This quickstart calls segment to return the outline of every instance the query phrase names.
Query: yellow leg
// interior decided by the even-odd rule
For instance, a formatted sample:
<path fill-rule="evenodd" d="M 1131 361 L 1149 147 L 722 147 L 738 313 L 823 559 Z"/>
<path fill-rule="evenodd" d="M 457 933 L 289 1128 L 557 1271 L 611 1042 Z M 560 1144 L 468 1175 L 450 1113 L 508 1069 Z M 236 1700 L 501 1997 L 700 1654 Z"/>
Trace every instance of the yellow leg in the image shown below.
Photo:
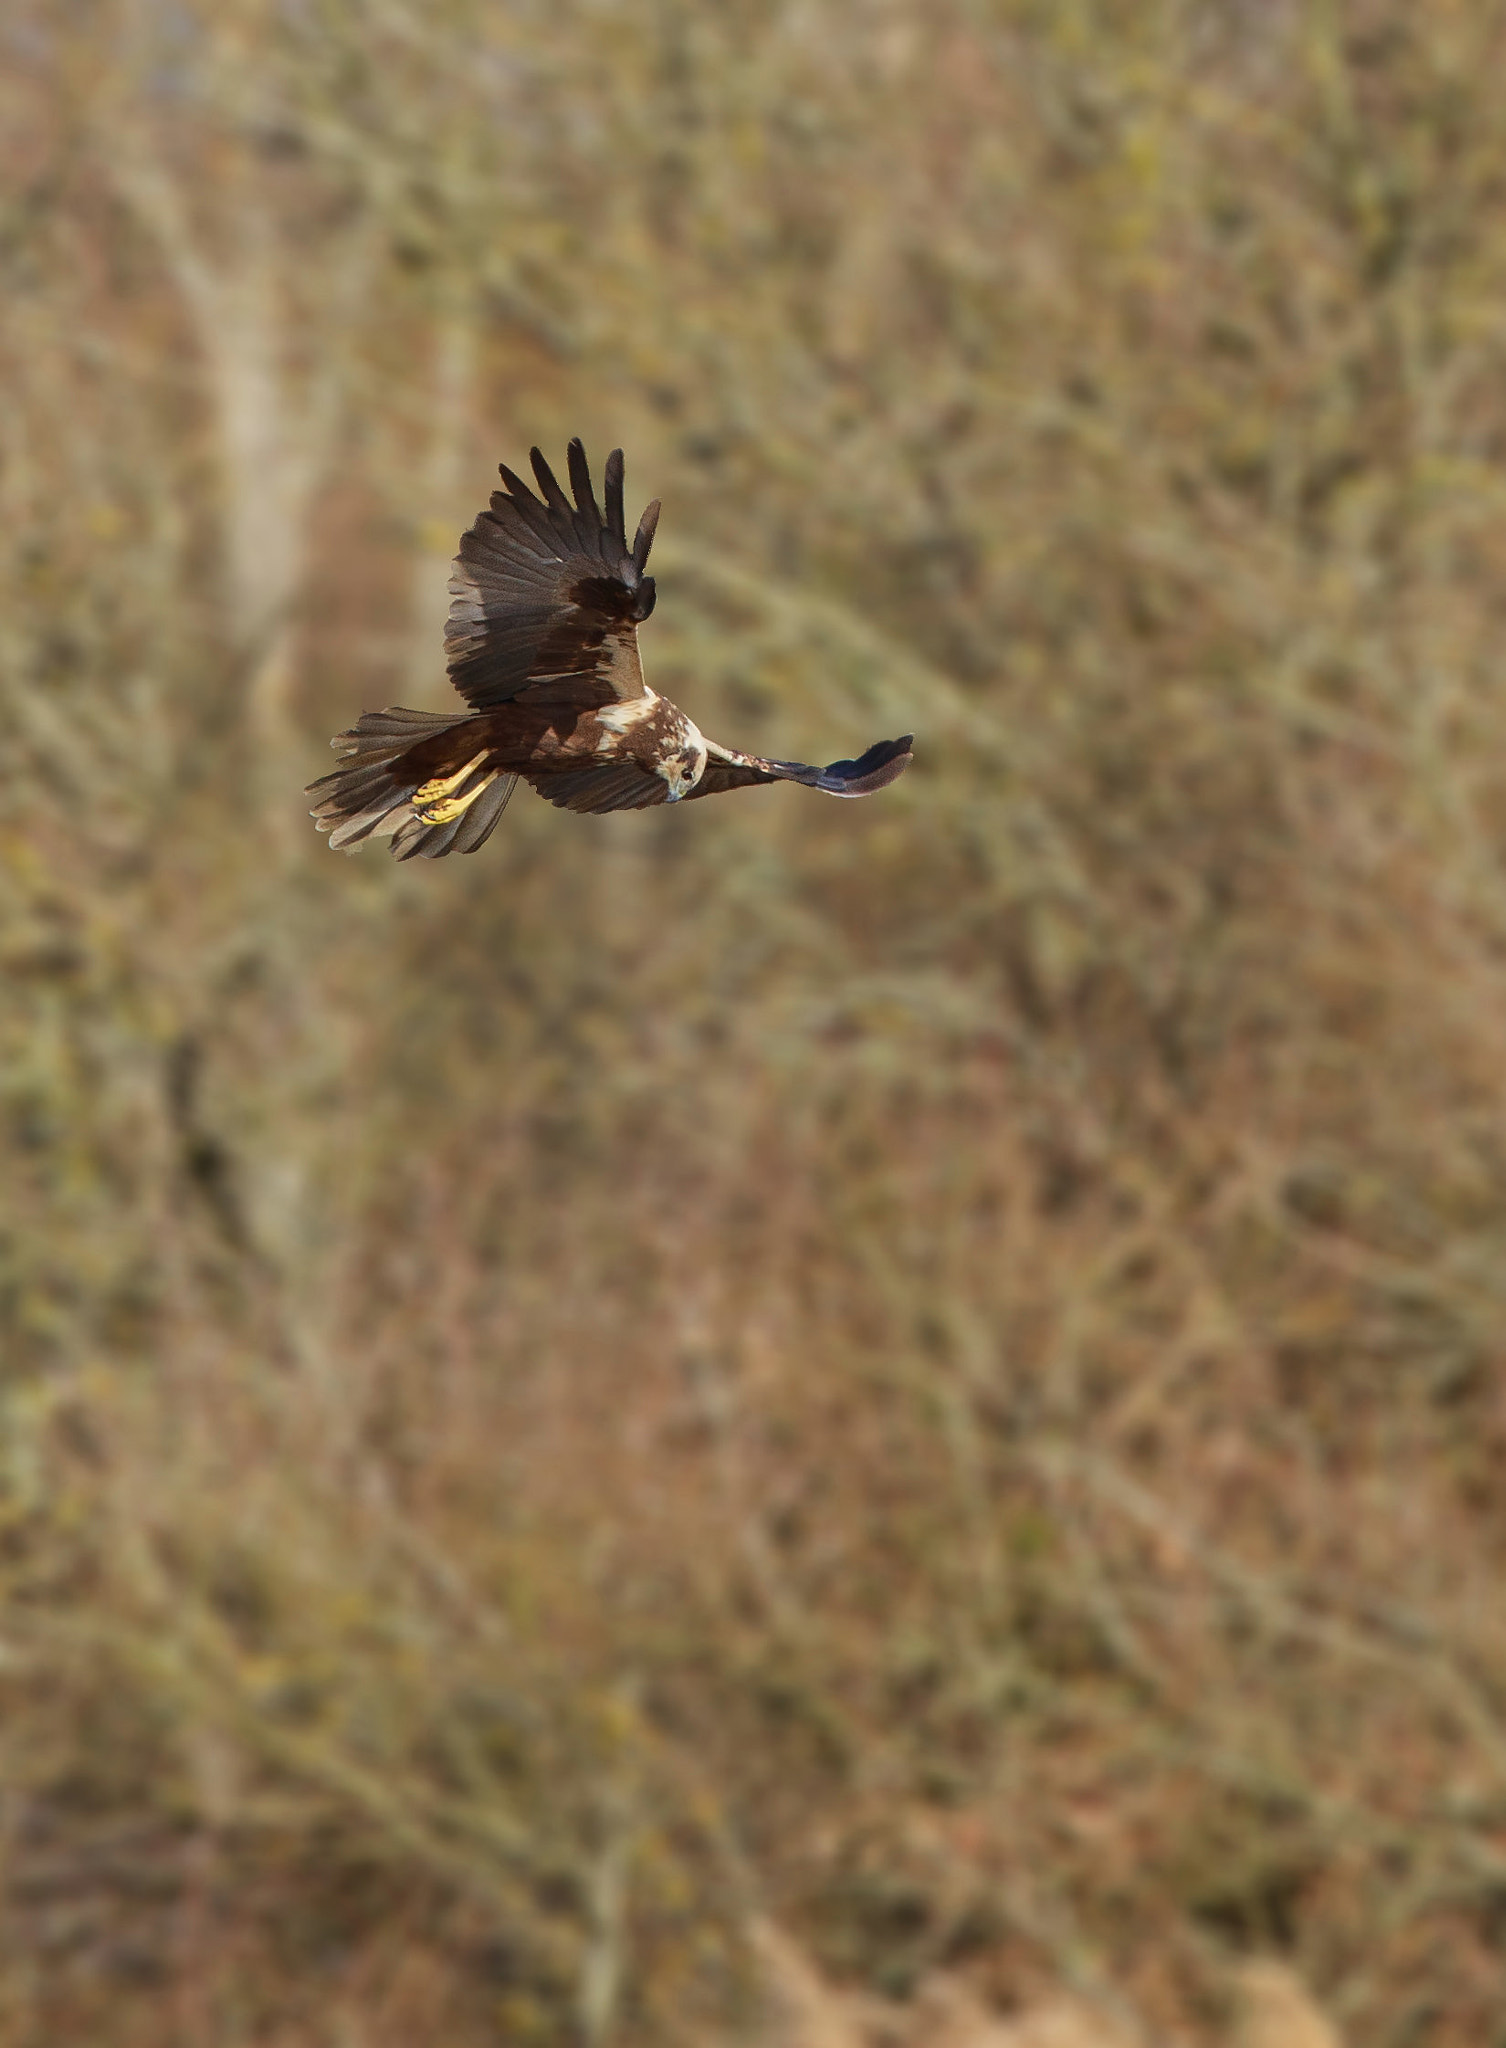
<path fill-rule="evenodd" d="M 487 756 L 484 749 L 449 777 L 435 777 L 420 787 L 409 801 L 414 815 L 426 824 L 440 824 L 450 822 L 463 813 L 496 780 L 500 770 L 494 769 L 461 797 L 452 794 Z"/>

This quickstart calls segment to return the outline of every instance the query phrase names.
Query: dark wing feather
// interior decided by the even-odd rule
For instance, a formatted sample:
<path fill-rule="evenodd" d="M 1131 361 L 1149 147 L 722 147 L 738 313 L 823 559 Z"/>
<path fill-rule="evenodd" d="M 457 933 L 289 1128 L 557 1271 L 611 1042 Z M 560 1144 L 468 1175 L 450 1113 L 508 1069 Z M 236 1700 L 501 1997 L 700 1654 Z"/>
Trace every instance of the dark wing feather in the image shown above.
<path fill-rule="evenodd" d="M 654 500 L 647 506 L 641 518 L 636 532 L 632 553 L 632 561 L 640 575 L 645 568 L 657 526 L 661 508 L 660 501 Z"/>
<path fill-rule="evenodd" d="M 498 777 L 466 812 L 454 844 L 454 850 L 463 854 L 474 853 L 486 842 L 500 820 L 519 778 L 516 774 L 507 774 Z"/>
<path fill-rule="evenodd" d="M 838 761 L 821 768 L 798 763 L 769 760 L 710 744 L 706 769 L 695 787 L 687 793 L 687 799 L 780 781 L 792 781 L 842 797 L 853 798 L 868 795 L 898 779 L 911 762 L 912 735 L 873 745 L 859 759 Z"/>
<path fill-rule="evenodd" d="M 654 607 L 654 583 L 642 573 L 653 523 L 647 512 L 633 552 L 624 541 L 621 452 L 615 450 L 606 467 L 606 518 L 596 504 L 585 452 L 578 440 L 571 443 L 568 460 L 574 507 L 538 449 L 530 453 L 541 499 L 509 467 L 500 468 L 504 485 L 462 538 L 453 570 L 446 647 L 449 675 L 460 695 L 476 709 L 490 708 L 529 693 L 530 701 L 590 709 L 644 692 L 635 627 Z"/>
<path fill-rule="evenodd" d="M 542 453 L 536 446 L 530 450 L 530 461 L 542 495 L 550 511 L 557 515 L 562 515 L 567 522 L 571 522 L 571 508 L 569 502 Z"/>
<path fill-rule="evenodd" d="M 604 474 L 605 522 L 610 538 L 622 553 L 627 553 L 624 508 L 624 459 L 622 449 L 618 448 L 609 453 Z"/>
<path fill-rule="evenodd" d="M 595 813 L 647 807 L 666 802 L 669 790 L 663 778 L 633 761 L 571 769 L 525 771 L 532 787 L 554 805 L 580 813 Z"/>

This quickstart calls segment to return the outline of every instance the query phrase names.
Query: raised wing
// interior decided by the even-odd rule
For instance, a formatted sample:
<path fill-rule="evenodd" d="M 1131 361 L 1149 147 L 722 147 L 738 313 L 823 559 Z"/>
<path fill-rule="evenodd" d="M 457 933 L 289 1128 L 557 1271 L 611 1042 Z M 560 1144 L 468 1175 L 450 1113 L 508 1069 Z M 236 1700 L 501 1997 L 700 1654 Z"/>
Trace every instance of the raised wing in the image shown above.
<path fill-rule="evenodd" d="M 706 770 L 694 788 L 687 792 L 687 800 L 738 788 L 789 780 L 845 798 L 863 797 L 895 781 L 910 764 L 913 735 L 875 744 L 858 759 L 837 761 L 822 768 L 755 757 L 709 742 Z"/>
<path fill-rule="evenodd" d="M 504 464 L 500 472 L 505 485 L 462 538 L 450 581 L 451 603 L 445 640 L 449 676 L 462 697 L 479 711 L 528 695 L 528 702 L 591 709 L 645 692 L 635 626 L 653 610 L 656 585 L 644 572 L 660 509 L 657 500 L 646 509 L 629 549 L 623 515 L 623 458 L 621 449 L 611 452 L 604 471 L 605 516 L 597 505 L 580 439 L 568 444 L 573 507 L 537 447 L 530 454 L 541 498 Z"/>

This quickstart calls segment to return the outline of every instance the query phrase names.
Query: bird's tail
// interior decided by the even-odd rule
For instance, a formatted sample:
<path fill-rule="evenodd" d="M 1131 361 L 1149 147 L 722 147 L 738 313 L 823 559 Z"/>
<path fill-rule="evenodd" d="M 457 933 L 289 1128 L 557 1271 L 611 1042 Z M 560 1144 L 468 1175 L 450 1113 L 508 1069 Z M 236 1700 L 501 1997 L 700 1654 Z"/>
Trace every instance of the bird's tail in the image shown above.
<path fill-rule="evenodd" d="M 451 852 L 473 853 L 487 840 L 502 814 L 517 777 L 491 764 L 487 742 L 474 729 L 481 722 L 471 715 L 437 714 L 392 707 L 362 714 L 354 728 L 336 736 L 330 744 L 348 758 L 345 766 L 307 786 L 317 802 L 311 813 L 333 850 L 356 850 L 368 837 L 389 837 L 395 858 L 437 858 Z"/>

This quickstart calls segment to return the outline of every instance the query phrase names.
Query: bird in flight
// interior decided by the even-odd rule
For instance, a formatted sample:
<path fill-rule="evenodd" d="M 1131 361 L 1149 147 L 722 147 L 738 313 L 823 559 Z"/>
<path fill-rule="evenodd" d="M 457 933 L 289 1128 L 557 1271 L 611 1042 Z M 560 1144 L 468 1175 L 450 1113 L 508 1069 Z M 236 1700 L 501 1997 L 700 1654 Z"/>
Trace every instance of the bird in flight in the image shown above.
<path fill-rule="evenodd" d="M 597 505 L 583 445 L 576 438 L 567 451 L 573 506 L 537 447 L 530 454 L 541 497 L 503 464 L 504 485 L 462 538 L 450 584 L 451 602 L 445 638 L 448 674 L 469 712 L 437 714 L 395 707 L 367 713 L 331 742 L 346 764 L 309 786 L 314 817 L 333 849 L 353 849 L 370 837 L 387 837 L 397 859 L 475 852 L 494 830 L 519 776 L 555 805 L 580 813 L 636 809 L 789 780 L 841 797 L 862 797 L 897 779 L 911 760 L 911 736 L 875 744 L 860 757 L 819 767 L 752 756 L 709 740 L 681 710 L 646 686 L 636 630 L 655 608 L 655 582 L 645 571 L 660 507 L 650 503 L 628 547 L 624 521 L 622 451 L 613 450 L 604 469 L 605 512 Z"/>

